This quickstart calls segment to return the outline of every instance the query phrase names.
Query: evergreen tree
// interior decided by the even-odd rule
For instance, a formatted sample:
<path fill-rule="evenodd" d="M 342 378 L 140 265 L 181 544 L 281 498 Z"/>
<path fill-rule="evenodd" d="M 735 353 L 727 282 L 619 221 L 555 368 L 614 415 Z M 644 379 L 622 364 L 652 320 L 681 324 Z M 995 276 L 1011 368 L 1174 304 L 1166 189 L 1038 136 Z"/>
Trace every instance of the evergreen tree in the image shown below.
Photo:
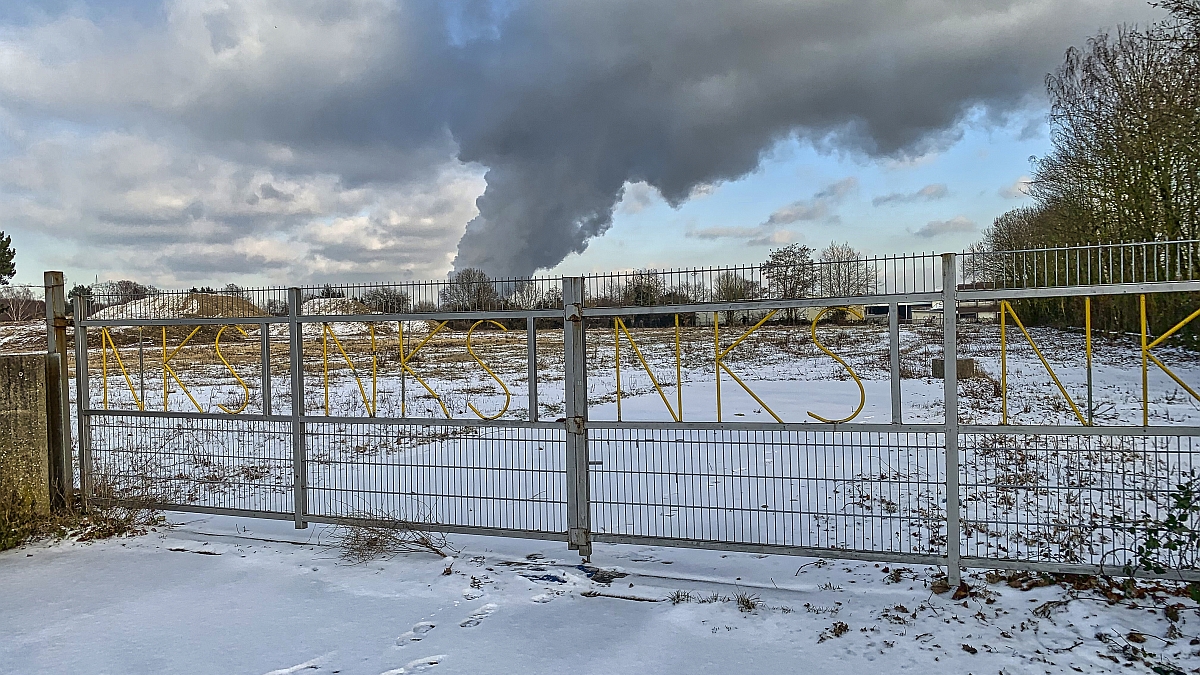
<path fill-rule="evenodd" d="M 11 244 L 11 237 L 0 231 L 0 285 L 7 285 L 16 272 L 15 261 L 15 249 Z"/>

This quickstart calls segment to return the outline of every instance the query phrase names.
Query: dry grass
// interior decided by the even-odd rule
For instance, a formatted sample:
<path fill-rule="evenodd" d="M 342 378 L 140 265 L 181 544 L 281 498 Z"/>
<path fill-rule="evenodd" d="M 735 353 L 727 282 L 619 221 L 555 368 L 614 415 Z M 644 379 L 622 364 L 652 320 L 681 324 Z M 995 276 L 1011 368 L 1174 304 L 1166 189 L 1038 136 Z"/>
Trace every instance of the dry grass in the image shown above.
<path fill-rule="evenodd" d="M 135 536 L 146 533 L 151 527 L 166 526 L 165 518 L 155 510 L 135 502 L 114 503 L 106 500 L 98 500 L 85 510 L 78 501 L 71 511 L 63 513 L 40 513 L 28 502 L 20 499 L 14 491 L 0 497 L 0 550 L 5 550 L 43 539 L 68 539 L 85 542 L 123 536 Z"/>
<path fill-rule="evenodd" d="M 342 560 L 355 564 L 363 563 L 380 558 L 389 559 L 401 553 L 432 553 L 444 558 L 451 557 L 454 552 L 444 534 L 428 528 L 428 524 L 366 512 L 357 512 L 348 517 L 345 523 L 336 526 L 330 538 L 331 548 L 337 549 Z"/>

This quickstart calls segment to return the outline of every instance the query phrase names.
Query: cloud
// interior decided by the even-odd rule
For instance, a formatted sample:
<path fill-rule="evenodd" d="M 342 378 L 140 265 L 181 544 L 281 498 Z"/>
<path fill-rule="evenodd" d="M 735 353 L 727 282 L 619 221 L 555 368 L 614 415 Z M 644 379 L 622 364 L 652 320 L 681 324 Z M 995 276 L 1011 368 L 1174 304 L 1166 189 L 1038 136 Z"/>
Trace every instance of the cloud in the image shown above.
<path fill-rule="evenodd" d="M 946 197 L 949 193 L 946 185 L 941 183 L 927 185 L 912 193 L 894 193 L 878 196 L 872 199 L 872 205 L 876 207 L 891 203 L 908 203 L 920 201 L 934 201 Z"/>
<path fill-rule="evenodd" d="M 744 240 L 745 244 L 749 246 L 758 246 L 781 245 L 795 241 L 797 237 L 792 231 L 771 228 L 763 225 L 749 227 L 727 227 L 717 226 L 687 231 L 686 236 L 703 240 L 732 239 Z"/>
<path fill-rule="evenodd" d="M 803 221 L 838 222 L 838 217 L 831 212 L 846 196 L 857 188 L 858 182 L 855 177 L 847 177 L 828 185 L 814 193 L 812 198 L 791 203 L 775 211 L 763 222 L 756 226 L 716 226 L 686 231 L 686 236 L 701 239 L 741 239 L 751 246 L 757 246 L 788 243 L 796 238 L 790 231 L 778 229 L 782 226 Z"/>
<path fill-rule="evenodd" d="M 1014 199 L 1023 198 L 1028 196 L 1028 187 L 1031 182 L 1030 176 L 1022 176 L 1015 181 L 1011 185 L 1001 188 L 997 193 L 1002 197 L 1008 199 Z"/>
<path fill-rule="evenodd" d="M 766 226 L 786 225 L 800 221 L 813 221 L 825 219 L 830 217 L 832 208 L 843 200 L 846 195 L 857 188 L 858 182 L 856 177 L 848 177 L 829 185 L 819 191 L 810 200 L 800 200 L 783 207 L 772 213 L 764 224 Z"/>
<path fill-rule="evenodd" d="M 975 223 L 964 216 L 959 215 L 951 219 L 943 221 L 930 221 L 924 226 L 917 230 L 914 234 L 919 237 L 926 238 L 932 238 L 947 234 L 974 232 L 978 229 Z"/>
<path fill-rule="evenodd" d="M 274 172 L 272 167 L 239 162 L 125 133 L 105 133 L 88 139 L 65 133 L 30 144 L 20 154 L 0 160 L 0 199 L 6 206 L 6 228 L 39 232 L 78 249 L 69 262 L 102 276 L 138 278 L 167 286 L 184 286 L 204 280 L 237 278 L 280 283 L 336 279 L 426 278 L 442 276 L 452 260 L 453 250 L 466 222 L 476 214 L 472 201 L 484 188 L 481 172 L 448 159 L 421 181 L 379 185 L 348 185 L 335 174 Z"/>
<path fill-rule="evenodd" d="M 983 108 L 992 120 L 1027 107 L 1066 48 L 1103 26 L 1162 14 L 1118 0 L 1022 0 L 898 3 L 887 0 L 729 3 L 722 0 L 532 0 L 435 3 L 394 0 L 345 0 L 332 4 L 283 0 L 147 1 L 148 10 L 126 13 L 84 3 L 0 26 L 0 163 L 5 164 L 0 208 L 18 218 L 13 227 L 40 234 L 49 227 L 78 249 L 104 242 L 104 265 L 132 264 L 187 283 L 227 273 L 223 250 L 242 267 L 289 260 L 288 273 L 383 274 L 443 272 L 450 262 L 508 276 L 550 267 L 606 231 L 628 185 L 644 183 L 675 207 L 715 184 L 745 176 L 780 139 L 796 138 L 828 151 L 903 163 L 953 144 L 965 116 Z M 181 261 L 193 246 L 186 277 L 147 261 L 145 242 L 159 242 Z M 240 241 L 277 243 L 291 254 L 269 259 L 221 247 Z M 815 202 L 779 215 L 779 222 L 821 217 Z M 345 244 L 336 249 L 313 227 L 345 228 Z M 136 167 L 159 167 L 129 172 L 117 159 L 137 150 Z M 97 140 L 111 137 L 130 146 L 96 147 Z M 326 252 L 305 262 L 309 245 Z M 431 218 L 441 234 L 433 237 L 424 219 Z"/>

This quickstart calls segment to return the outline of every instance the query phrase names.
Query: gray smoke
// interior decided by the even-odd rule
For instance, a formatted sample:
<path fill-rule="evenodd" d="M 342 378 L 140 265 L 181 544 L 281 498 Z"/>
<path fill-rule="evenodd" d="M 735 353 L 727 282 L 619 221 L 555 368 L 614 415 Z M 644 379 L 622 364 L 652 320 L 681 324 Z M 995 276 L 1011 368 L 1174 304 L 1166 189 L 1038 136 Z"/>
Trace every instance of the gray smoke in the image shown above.
<path fill-rule="evenodd" d="M 457 159 L 486 169 L 486 189 L 458 247 L 455 268 L 479 267 L 496 276 L 521 276 L 556 264 L 607 230 L 626 184 L 644 181 L 677 206 L 698 188 L 747 175 L 782 139 L 799 138 L 825 150 L 867 157 L 905 157 L 944 147 L 955 140 L 965 115 L 1001 121 L 1007 113 L 1042 103 L 1040 82 L 1067 49 L 1102 27 L 1161 14 L 1129 0 L 745 0 L 463 0 L 442 3 L 366 0 L 319 3 L 278 0 L 228 0 L 219 7 L 165 0 L 163 25 L 76 33 L 78 21 L 54 24 L 60 44 L 80 44 L 76 62 L 62 61 L 52 41 L 41 51 L 34 32 L 30 55 L 0 81 L 0 111 L 97 128 L 138 129 L 164 147 L 164 163 L 196 199 L 195 213 L 161 205 L 185 200 L 159 200 L 128 214 L 108 205 L 111 188 L 81 204 L 80 213 L 105 226 L 94 231 L 146 237 L 137 218 L 151 218 L 167 237 L 184 237 L 182 223 L 204 221 L 210 229 L 190 228 L 185 237 L 204 237 L 212 256 L 229 254 L 220 244 L 248 233 L 261 238 L 306 227 L 316 215 L 366 213 L 402 185 L 422 183 Z M 443 244 L 372 214 L 355 239 L 322 229 L 317 242 L 335 262 L 354 260 L 354 246 L 386 272 L 397 254 L 429 258 Z M 225 182 L 213 157 L 236 167 Z M 450 204 L 426 205 L 432 217 L 452 211 Z M 108 170 L 95 172 L 133 185 L 138 181 Z M 21 167 L 12 176 L 41 176 Z M 129 153 L 149 153 L 130 141 Z"/>
<path fill-rule="evenodd" d="M 460 241 L 455 267 L 479 267 L 499 275 L 520 275 L 554 265 L 607 230 L 625 182 L 646 181 L 676 206 L 697 186 L 733 179 L 752 171 L 774 143 L 793 134 L 824 147 L 875 156 L 905 156 L 935 149 L 954 140 L 956 123 L 977 106 L 994 118 L 1028 104 L 1067 46 L 1081 41 L 1101 22 L 1137 18 L 1117 15 L 1118 3 L 1031 0 L 900 3 L 889 0 L 737 3 L 725 0 L 576 2 L 525 2 L 461 51 L 476 88 L 451 127 L 463 159 L 488 166 L 486 193 L 477 201 L 479 212 Z"/>

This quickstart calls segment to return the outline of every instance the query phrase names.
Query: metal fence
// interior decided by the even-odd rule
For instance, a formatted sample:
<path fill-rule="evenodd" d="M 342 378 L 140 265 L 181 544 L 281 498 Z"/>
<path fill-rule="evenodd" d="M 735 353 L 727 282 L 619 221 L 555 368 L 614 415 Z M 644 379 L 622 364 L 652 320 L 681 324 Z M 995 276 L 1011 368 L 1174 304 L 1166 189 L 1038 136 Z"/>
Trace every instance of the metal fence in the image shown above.
<path fill-rule="evenodd" d="M 135 500 L 171 509 L 328 523 L 371 521 L 456 532 L 563 540 L 586 557 L 593 542 L 638 543 L 944 565 L 955 583 L 963 565 L 1077 572 L 1118 568 L 1131 561 L 1141 524 L 1164 513 L 1172 490 L 1190 474 L 1197 428 L 1074 424 L 1024 426 L 960 422 L 958 368 L 948 366 L 940 383 L 941 420 L 917 423 L 902 419 L 906 359 L 957 361 L 959 312 L 1016 298 L 1200 292 L 1193 256 L 1195 241 L 1013 252 L 899 256 L 796 266 L 638 272 L 558 279 L 492 280 L 475 277 L 432 283 L 127 293 L 74 302 L 76 407 L 81 489 L 86 499 Z M 856 316 L 881 307 L 875 363 L 886 373 L 887 388 L 870 394 L 889 400 L 873 421 L 818 415 L 784 420 L 736 371 L 768 355 L 763 340 L 784 341 L 773 353 L 788 353 L 800 332 L 765 337 L 768 321 L 799 314 L 815 339 L 804 348 L 830 355 L 861 388 L 860 412 L 869 396 L 857 374 L 817 337 L 817 321 L 833 306 Z M 715 373 L 715 415 L 682 395 L 684 367 Z M 941 341 L 914 357 L 901 338 L 902 312 L 926 312 L 922 335 Z M 633 389 L 656 408 L 659 419 L 630 420 Z M 451 334 L 467 348 L 452 359 L 427 358 Z M 721 410 L 730 396 L 741 396 L 756 417 Z M 655 344 L 633 337 L 639 320 L 660 330 Z"/>

